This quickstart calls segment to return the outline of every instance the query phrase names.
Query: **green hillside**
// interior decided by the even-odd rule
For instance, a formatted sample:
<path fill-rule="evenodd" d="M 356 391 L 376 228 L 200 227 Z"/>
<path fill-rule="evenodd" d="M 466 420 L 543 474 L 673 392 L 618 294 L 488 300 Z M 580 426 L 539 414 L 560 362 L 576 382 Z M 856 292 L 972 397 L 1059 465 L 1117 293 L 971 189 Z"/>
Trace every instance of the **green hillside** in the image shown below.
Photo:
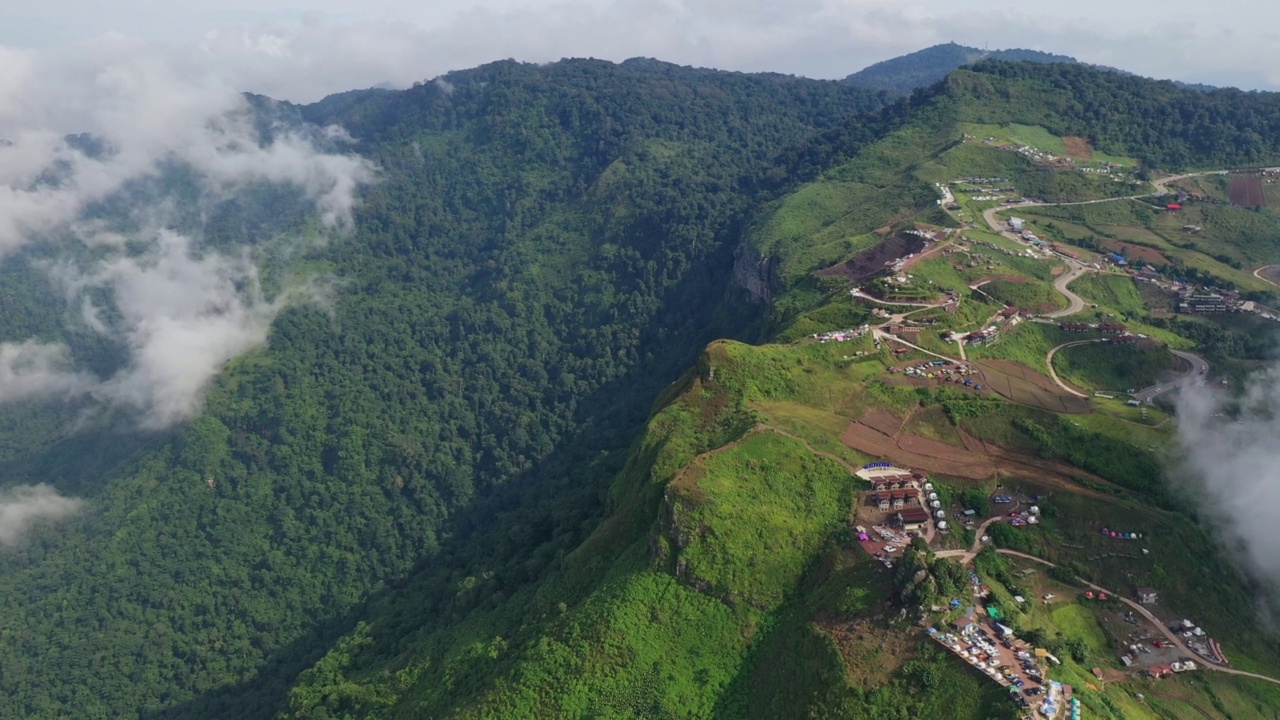
<path fill-rule="evenodd" d="M 918 224 L 955 229 L 969 265 L 943 255 L 912 266 L 913 277 L 959 294 L 962 308 L 953 316 L 923 310 L 921 317 L 983 319 L 998 310 L 967 287 L 984 276 L 1002 277 L 993 288 L 1001 298 L 1060 307 L 1049 283 L 1062 268 L 1056 259 L 1016 256 L 1006 241 L 958 216 L 983 208 L 965 199 L 959 212 L 939 209 L 935 184 L 999 169 L 1021 188 L 1069 200 L 1122 195 L 1092 178 L 1052 186 L 1020 156 L 963 137 L 973 124 L 1019 125 L 1059 139 L 1068 132 L 1104 139 L 1106 127 L 1088 125 L 1051 86 L 1060 72 L 999 65 L 953 75 L 947 83 L 882 112 L 870 125 L 825 132 L 800 157 L 831 157 L 814 181 L 758 208 L 735 258 L 734 280 L 765 308 L 780 344 L 712 343 L 684 378 L 661 395 L 653 417 L 612 485 L 609 515 L 586 541 L 530 582 L 524 553 L 484 554 L 483 545 L 504 542 L 496 533 L 476 536 L 453 570 L 424 569 L 407 586 L 374 601 L 364 623 L 302 677 L 290 695 L 288 717 L 791 717 L 1013 717 L 1017 709 L 996 686 L 936 648 L 909 619 L 918 608 L 903 598 L 928 605 L 958 592 L 952 563 L 924 555 L 888 573 L 851 541 L 855 467 L 877 457 L 851 447 L 841 434 L 863 417 L 910 417 L 909 432 L 958 447 L 961 433 L 1014 452 L 1036 475 L 1005 471 L 999 480 L 1052 497 L 1058 514 L 1030 532 L 997 525 L 996 543 L 1046 555 L 1099 582 L 1126 587 L 1135 580 L 1158 583 L 1174 604 L 1199 617 L 1242 664 L 1274 673 L 1280 664 L 1272 643 L 1227 617 L 1249 616 L 1249 584 L 1163 486 L 1160 462 L 1147 448 L 1170 440 L 1162 415 L 1099 399 L 1089 415 L 1062 415 L 954 386 L 901 387 L 884 370 L 895 360 L 865 337 L 852 343 L 814 344 L 804 335 L 871 322 L 868 305 L 850 305 L 847 280 L 814 276 Z M 1180 716 L 1213 706 L 1212 717 L 1229 717 L 1228 707 L 1267 707 L 1276 694 L 1266 683 L 1205 676 L 1164 686 L 1136 685 L 1153 698 L 1151 709 L 1133 701 L 1131 681 L 1083 693 L 1090 716 L 1114 718 Z M 1010 611 L 1012 623 L 1069 659 L 1061 677 L 1086 689 L 1092 666 L 1119 667 L 1110 636 L 1086 605 L 1073 604 L 1051 613 Z M 1093 529 L 1106 521 L 1182 538 L 1148 560 L 1089 567 L 1090 552 L 1105 552 Z M 1031 325 L 985 349 L 982 356 L 1046 369 L 1044 352 L 1070 336 L 1049 325 Z M 1102 383 L 1158 373 L 1169 355 L 1154 351 L 1135 364 L 1096 374 L 1098 358 L 1075 353 L 1064 359 L 1076 380 Z M 976 570 L 1008 608 L 1028 582 L 1074 600 L 1071 583 L 1042 577 L 1018 582 L 1005 562 L 983 561 Z M 948 497 L 986 498 L 997 479 L 946 478 Z M 1148 145 L 1116 142 L 1103 146 L 1116 157 L 1145 157 Z M 1214 588 L 1176 583 L 1169 578 L 1220 572 Z M 1167 553 L 1176 546 L 1201 548 L 1196 568 Z M 1121 108 L 1122 91 L 1103 88 L 1092 101 Z M 918 342 L 948 352 L 934 331 L 923 331 Z M 944 546 L 961 547 L 974 537 L 953 535 Z M 807 160 L 783 159 L 782 168 L 804 167 Z M 1081 75 L 1110 89 L 1100 74 Z M 1138 83 L 1147 96 L 1165 91 Z"/>
<path fill-rule="evenodd" d="M 1280 675 L 1280 643 L 1252 622 L 1259 586 L 1243 576 L 1162 475 L 1173 426 L 1160 410 L 1059 392 L 1045 357 L 1069 332 L 1053 323 L 998 315 L 1009 303 L 1040 313 L 1067 307 L 1053 283 L 1075 264 L 1001 235 L 982 213 L 1016 197 L 1101 203 L 1026 213 L 1049 240 L 1099 223 L 1130 236 L 1158 211 L 1125 209 L 1159 171 L 1250 165 L 1280 160 L 1280 95 L 1192 91 L 1072 65 L 983 62 L 899 101 L 845 83 L 690 69 L 650 60 L 494 63 L 399 92 L 355 91 L 304 107 L 253 100 L 263 125 L 342 126 L 380 173 L 362 193 L 349 239 L 297 249 L 267 242 L 258 268 L 272 293 L 303 277 L 331 277 L 324 302 L 287 308 L 272 323 L 269 344 L 226 365 L 194 420 L 162 433 L 128 433 L 76 403 L 16 403 L 0 409 L 5 483 L 45 482 L 84 499 L 86 511 L 0 554 L 1 717 L 572 718 L 1014 718 L 1008 692 L 928 637 L 924 626 L 956 619 L 948 600 L 971 595 L 968 572 L 947 556 L 974 547 L 976 527 L 909 543 L 888 569 L 850 534 L 866 504 L 854 471 L 873 459 L 930 467 L 950 516 L 1005 491 L 1044 497 L 1039 527 L 991 526 L 991 543 L 1061 564 L 1055 573 L 986 549 L 971 570 L 1018 632 L 1064 657 L 1059 676 L 1079 688 L 1090 717 L 1241 717 L 1278 701 L 1266 682 L 1206 672 L 1155 683 L 1125 675 L 1114 650 L 1126 633 L 1119 607 L 1086 604 L 1077 576 L 1131 593 L 1134 582 L 1158 586 L 1168 611 L 1194 615 L 1239 668 Z M 1094 389 L 1167 371 L 1167 346 L 1259 359 L 1265 349 L 1239 318 L 1174 318 L 1150 308 L 1140 287 L 1119 271 L 1078 280 L 1092 307 L 1071 319 L 1099 323 L 1117 314 L 1151 342 L 1125 363 L 1107 366 L 1100 346 L 1056 359 L 1067 379 Z M 63 338 L 76 358 L 106 377 L 121 348 L 59 328 L 77 310 L 37 269 L 50 260 L 35 253 L 12 258 L 0 273 L 3 339 Z M 237 237 L 304 233 L 318 221 L 284 192 L 260 187 L 211 213 L 193 204 L 184 221 L 206 250 Z M 1256 235 L 1270 224 L 1222 211 L 1219 255 L 1276 263 Z M 123 196 L 95 210 L 108 220 L 134 203 L 184 202 L 180 167 L 149 195 Z M 978 383 L 940 375 L 968 333 L 1002 324 L 992 343 L 967 345 Z M 1171 538 L 1141 555 L 1097 530 L 1105 525 Z M 890 309 L 902 343 L 874 333 L 822 343 L 811 335 L 885 323 Z M 1206 248 L 1184 247 L 1183 266 L 1215 271 Z M 892 303 L 849 294 L 855 284 L 900 294 Z M 1044 158 L 1072 147 L 1097 151 L 1099 160 Z M 1094 666 L 1122 677 L 1091 687 Z M 903 247 L 921 254 L 888 273 Z M 1033 599 L 1052 593 L 1064 603 L 1040 608 Z"/>
<path fill-rule="evenodd" d="M 342 123 L 381 172 L 362 197 L 352 237 L 310 251 L 303 261 L 334 278 L 331 303 L 288 308 L 274 323 L 268 348 L 231 363 L 211 390 L 201 418 L 168 434 L 140 438 L 96 427 L 70 432 L 80 407 L 55 405 L 35 424 L 28 406 L 5 408 L 12 448 L 6 482 L 47 482 L 86 499 L 92 511 L 36 535 L 22 552 L 0 554 L 0 621 L 9 651 L 0 654 L 6 717 L 260 717 L 271 714 L 297 675 L 353 624 L 362 602 L 434 559 L 444 543 L 519 509 L 500 532 L 514 548 L 541 548 L 525 567 L 532 576 L 580 543 L 601 510 L 600 477 L 615 473 L 659 390 L 682 372 L 708 340 L 745 331 L 750 315 L 741 303 L 723 303 L 734 240 L 751 199 L 750 183 L 784 147 L 878 105 L 875 95 L 837 83 L 681 69 L 664 63 L 568 61 L 544 67 L 504 62 L 449 76 L 449 92 L 440 84 L 277 111 L 299 122 Z M 15 340 L 58 332 L 66 301 L 29 272 L 5 274 L 6 333 Z M 216 226 L 195 216 L 190 230 L 214 245 L 222 228 L 244 233 L 284 212 L 279 202 L 243 207 Z M 110 362 L 108 351 L 72 337 L 73 351 Z M 173 185 L 156 202 L 182 193 Z"/>

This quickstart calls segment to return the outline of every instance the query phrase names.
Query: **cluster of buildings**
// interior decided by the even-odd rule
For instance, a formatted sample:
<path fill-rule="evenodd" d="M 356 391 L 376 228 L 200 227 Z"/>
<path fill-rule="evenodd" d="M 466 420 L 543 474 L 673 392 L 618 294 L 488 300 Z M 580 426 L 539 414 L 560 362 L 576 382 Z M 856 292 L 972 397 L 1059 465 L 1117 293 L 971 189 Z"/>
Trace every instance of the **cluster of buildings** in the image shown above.
<path fill-rule="evenodd" d="M 992 325 L 980 330 L 971 332 L 964 336 L 964 342 L 968 345 L 974 347 L 979 347 L 993 343 L 1000 337 L 1000 328 L 996 325 Z"/>
<path fill-rule="evenodd" d="M 1238 312 L 1246 310 L 1245 303 L 1237 293 L 1227 291 L 1223 292 L 1212 292 L 1188 288 L 1179 293 L 1179 299 L 1177 305 L 1178 312 L 1186 314 L 1216 314 L 1232 312 Z"/>
<path fill-rule="evenodd" d="M 865 324 L 856 328 L 820 333 L 812 335 L 811 338 L 821 343 L 834 342 L 844 342 L 859 338 L 865 335 L 869 330 L 869 325 Z"/>
<path fill-rule="evenodd" d="M 941 507 L 933 488 L 923 474 L 901 469 L 885 463 L 873 463 L 858 472 L 859 476 L 868 482 L 871 490 L 868 496 L 868 503 L 881 511 L 894 512 L 891 523 L 907 532 L 923 530 L 934 517 L 925 503 L 933 503 Z M 943 511 L 937 510 L 938 519 L 944 517 Z M 946 526 L 939 521 L 939 530 Z"/>

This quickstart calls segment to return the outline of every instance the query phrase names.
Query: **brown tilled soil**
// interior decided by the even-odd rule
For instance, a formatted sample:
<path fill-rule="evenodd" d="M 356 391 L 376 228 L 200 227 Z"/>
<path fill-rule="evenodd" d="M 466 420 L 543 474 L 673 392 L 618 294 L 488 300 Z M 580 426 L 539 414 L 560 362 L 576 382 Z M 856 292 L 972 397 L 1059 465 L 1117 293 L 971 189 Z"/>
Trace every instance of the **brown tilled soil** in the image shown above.
<path fill-rule="evenodd" d="M 1065 154 L 1069 157 L 1078 160 L 1089 161 L 1093 156 L 1094 150 L 1089 140 L 1085 138 L 1076 136 L 1068 136 L 1062 138 L 1065 149 Z"/>
<path fill-rule="evenodd" d="M 901 429 L 904 423 L 902 419 L 882 409 L 876 409 L 870 411 L 860 418 L 859 422 L 883 434 L 891 437 L 896 435 Z"/>
<path fill-rule="evenodd" d="M 1280 284 L 1280 265 L 1273 265 L 1262 268 L 1259 272 L 1259 275 L 1274 284 Z"/>
<path fill-rule="evenodd" d="M 865 454 L 885 458 L 904 467 L 910 467 L 932 473 L 938 473 L 978 480 L 989 478 L 996 470 L 995 465 L 979 454 L 913 435 L 905 435 L 897 440 L 856 420 L 846 427 L 841 439 L 845 444 Z"/>
<path fill-rule="evenodd" d="M 1156 249 L 1140 245 L 1112 240 L 1101 241 L 1102 246 L 1112 252 L 1120 253 L 1130 260 L 1150 264 L 1171 264 L 1170 259 Z"/>
<path fill-rule="evenodd" d="M 903 234 L 891 237 L 859 253 L 847 261 L 815 272 L 818 277 L 843 277 L 856 284 L 886 271 L 885 263 L 904 257 L 908 254 L 917 253 L 924 247 L 924 240 L 916 236 Z"/>
<path fill-rule="evenodd" d="M 995 392 L 1015 402 L 1056 412 L 1080 414 L 1090 412 L 1089 400 L 1065 394 L 1049 377 L 1017 362 L 1005 360 L 984 360 L 973 364 L 981 371 L 985 385 Z"/>
<path fill-rule="evenodd" d="M 1240 207 L 1260 207 L 1265 205 L 1262 182 L 1262 178 L 1258 176 L 1236 176 L 1231 178 L 1228 192 L 1231 204 Z"/>
<path fill-rule="evenodd" d="M 853 421 L 846 429 L 840 438 L 846 445 L 866 454 L 893 459 L 897 456 L 901 455 L 893 438 L 869 426 Z M 904 468 L 911 468 L 911 461 L 900 465 Z"/>
<path fill-rule="evenodd" d="M 986 480 L 998 474 L 1008 477 L 1027 478 L 1040 485 L 1100 499 L 1110 497 L 1103 493 L 1084 487 L 1071 479 L 1081 475 L 1097 483 L 1106 484 L 1104 480 L 1073 466 L 1014 451 L 984 442 L 965 433 L 960 433 L 967 449 L 957 448 L 913 435 L 905 435 L 897 440 L 855 420 L 849 424 L 842 435 L 842 441 L 848 446 L 862 453 L 890 461 L 902 467 L 910 467 L 929 473 L 976 480 Z"/>

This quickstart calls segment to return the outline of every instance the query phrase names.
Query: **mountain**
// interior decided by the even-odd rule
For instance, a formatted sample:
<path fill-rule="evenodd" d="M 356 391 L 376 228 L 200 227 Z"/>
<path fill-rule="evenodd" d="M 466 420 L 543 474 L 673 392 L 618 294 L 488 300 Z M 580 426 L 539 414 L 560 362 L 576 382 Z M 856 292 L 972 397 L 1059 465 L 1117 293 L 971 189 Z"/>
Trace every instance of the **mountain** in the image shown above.
<path fill-rule="evenodd" d="M 1249 619 L 1258 590 L 1197 518 L 1197 509 L 1160 479 L 1165 468 L 1144 448 L 1170 440 L 1164 412 L 1098 405 L 1065 409 L 1063 395 L 1042 402 L 888 375 L 890 341 L 813 342 L 814 335 L 878 322 L 868 304 L 849 303 L 850 283 L 896 289 L 896 281 L 876 280 L 918 227 L 964 231 L 965 255 L 940 255 L 912 267 L 914 297 L 938 297 L 943 288 L 962 299 L 954 314 L 935 307 L 921 315 L 918 339 L 930 353 L 951 353 L 952 345 L 930 323 L 981 330 L 1005 305 L 984 292 L 1024 302 L 1057 302 L 1052 278 L 1066 267 L 1051 257 L 1034 260 L 939 207 L 937 184 L 967 177 L 1000 177 L 1018 193 L 1052 202 L 1118 197 L 1117 203 L 1047 208 L 1036 229 L 1046 234 L 1105 232 L 1178 238 L 1179 230 L 1123 217 L 1146 186 L 1134 155 L 1170 169 L 1280 160 L 1280 145 L 1247 146 L 1278 97 L 1221 91 L 1207 95 L 1081 66 L 981 63 L 888 108 L 850 121 L 781 156 L 767 176 L 821 164 L 815 178 L 757 207 L 736 251 L 733 282 L 747 289 L 768 318 L 767 344 L 713 341 L 681 379 L 665 390 L 609 491 L 609 514 L 579 546 L 550 558 L 538 548 L 512 548 L 505 556 L 484 550 L 504 543 L 500 526 L 477 534 L 452 556 L 458 565 L 424 568 L 403 586 L 373 601 L 363 621 L 305 674 L 289 694 L 287 717 L 958 717 L 1018 717 L 1008 693 L 927 639 L 914 617 L 945 618 L 948 599 L 969 603 L 968 572 L 914 541 L 895 568 L 885 569 L 851 538 L 864 483 L 850 475 L 871 460 L 930 469 L 943 507 L 1001 515 L 991 498 L 1006 492 L 1037 499 L 1047 513 L 1032 530 L 997 522 L 989 532 L 998 546 L 1052 560 L 1063 568 L 1048 575 L 988 549 L 973 558 L 974 577 L 993 588 L 989 604 L 1022 634 L 1064 660 L 1050 676 L 1086 688 L 1093 667 L 1118 667 L 1112 641 L 1125 621 L 1103 627 L 1085 600 L 1078 576 L 1109 587 L 1157 585 L 1171 611 L 1191 615 L 1244 662 L 1275 675 L 1280 655 Z M 1074 338 L 1054 325 L 1031 322 L 987 348 L 970 348 L 969 360 L 1048 380 L 1045 352 Z M 1083 388 L 1154 382 L 1174 364 L 1159 344 L 1124 359 L 1067 349 L 1069 372 Z M 1151 315 L 1124 275 L 1081 283 L 1102 306 L 1087 315 L 1095 324 L 1119 313 L 1147 336 L 1172 339 L 1200 324 Z M 1132 693 L 1139 686 L 1159 715 L 1195 712 L 1175 692 L 1207 692 L 1182 682 L 1170 693 L 1139 680 L 1081 694 L 1092 717 L 1142 717 Z M 1051 171 L 1018 149 L 1031 144 L 1067 146 L 1127 169 L 1122 174 Z M 1202 679 L 1244 712 L 1264 712 L 1277 697 L 1270 685 L 1208 673 Z M 1096 531 L 1120 526 L 1141 528 L 1152 540 L 1138 558 Z M 979 542 L 973 528 L 934 541 L 956 553 Z M 1068 598 L 1062 606 L 1020 606 L 1013 598 L 1047 594 Z M 1170 258 L 1180 268 L 1211 261 L 1204 247 Z M 1262 354 L 1228 355 L 1217 343 L 1216 368 Z M 964 199 L 960 211 L 979 215 L 983 201 Z M 1231 121 L 1223 113 L 1240 102 L 1249 106 Z M 1198 118 L 1192 126 L 1165 125 L 1180 117 Z M 940 357 L 911 351 L 915 364 Z"/>
<path fill-rule="evenodd" d="M 0 552 L 0 716 L 189 718 L 650 717 L 1017 717 L 1008 692 L 924 636 L 918 620 L 970 591 L 968 570 L 936 553 L 969 549 L 979 538 L 958 528 L 927 549 L 915 541 L 888 569 L 859 546 L 849 527 L 864 487 L 849 474 L 869 461 L 953 462 L 934 472 L 941 503 L 1000 515 L 993 494 L 1043 497 L 1039 527 L 990 526 L 992 543 L 1061 565 L 1032 573 L 992 549 L 974 556 L 972 570 L 1019 633 L 1063 659 L 1060 673 L 1097 717 L 1250 716 L 1277 704 L 1269 685 L 1216 672 L 1160 685 L 1121 675 L 1112 636 L 1129 628 L 1119 605 L 1087 606 L 1077 577 L 1128 592 L 1135 582 L 1159 588 L 1163 612 L 1196 618 L 1239 667 L 1276 675 L 1278 643 L 1252 619 L 1263 584 L 1240 571 L 1149 448 L 1171 439 L 1165 411 L 1054 392 L 1049 369 L 1092 393 L 1158 382 L 1177 367 L 1167 347 L 1195 350 L 1238 378 L 1267 354 L 1252 317 L 1182 318 L 1164 310 L 1171 298 L 1117 273 L 1077 278 L 1091 324 L 1123 319 L 1152 343 L 1093 343 L 1045 353 L 1075 336 L 1051 323 L 1022 322 L 970 356 L 989 365 L 1005 396 L 891 374 L 890 341 L 815 342 L 814 335 L 880 321 L 851 288 L 924 305 L 916 340 L 931 353 L 954 352 L 942 330 L 981 331 L 1008 303 L 1056 309 L 1067 255 L 1037 255 L 976 224 L 994 203 L 959 178 L 1002 178 L 999 192 L 1050 201 L 1117 200 L 1027 209 L 1028 223 L 1066 249 L 1138 252 L 1166 273 L 1273 297 L 1247 267 L 1276 263 L 1272 212 L 1231 206 L 1225 177 L 1189 178 L 1183 217 L 1143 198 L 1161 172 L 1280 163 L 1280 96 L 1222 90 L 1205 93 L 1076 65 L 979 61 L 906 98 L 837 82 L 692 69 L 640 58 L 625 62 L 491 63 L 401 91 L 358 90 L 302 106 L 249 97 L 249 124 L 263 148 L 296 136 L 327 147 L 326 164 L 359 157 L 377 170 L 359 193 L 346 237 L 309 241 L 326 222 L 297 187 L 265 179 L 203 198 L 192 170 L 176 164 L 92 207 L 80 226 L 115 232 L 64 257 L 65 236 L 10 258 L 0 271 L 0 342 L 58 338 L 86 374 L 113 378 L 135 339 L 96 331 L 127 319 L 129 298 L 77 297 L 70 267 L 138 241 L 135 224 L 170 206 L 200 259 L 231 246 L 235 258 L 213 268 L 233 293 L 253 286 L 271 310 L 265 344 L 223 363 L 190 419 L 140 432 L 81 396 L 30 398 L 0 406 L 4 482 L 52 488 L 85 508 Z M 885 276 L 893 261 L 946 231 L 971 239 L 921 258 L 902 282 Z M 201 289 L 164 258 L 147 258 L 184 297 Z M 1102 527 L 1143 531 L 1149 556 L 1099 533 Z M 1014 600 L 1053 592 L 1072 602 L 1022 608 Z M 955 183 L 958 211 L 939 203 L 939 183 Z M 953 312 L 934 302 L 945 290 L 962 299 Z M 1096 692 L 1094 666 L 1115 672 Z"/>
<path fill-rule="evenodd" d="M 938 82 L 954 70 L 986 59 L 1016 62 L 1047 63 L 1078 63 L 1077 59 L 1067 56 L 1026 49 L 1011 49 L 990 51 L 964 46 L 954 43 L 946 43 L 927 48 L 898 57 L 876 63 L 846 77 L 843 81 L 857 86 L 903 94 Z"/>
<path fill-rule="evenodd" d="M 0 407 L 6 483 L 50 486 L 89 509 L 59 525 L 36 528 L 20 547 L 0 553 L 0 622 L 7 649 L 0 657 L 5 717 L 263 717 L 271 714 L 295 679 L 362 615 L 361 605 L 422 567 L 433 567 L 470 535 L 492 527 L 503 539 L 482 549 L 501 558 L 518 551 L 531 578 L 579 545 L 603 510 L 604 491 L 661 388 L 679 376 L 706 342 L 721 336 L 752 336 L 753 309 L 730 293 L 732 250 L 756 195 L 755 180 L 783 149 L 883 104 L 879 94 L 833 82 L 696 70 L 651 61 L 621 64 L 572 59 L 545 66 L 500 61 L 404 91 L 360 90 L 301 107 L 253 96 L 246 99 L 263 147 L 289 136 L 332 143 L 334 153 L 358 153 L 377 167 L 377 179 L 361 193 L 349 236 L 322 243 L 302 242 L 323 220 L 288 187 L 261 181 L 209 198 L 198 195 L 191 171 L 172 163 L 165 175 L 127 186 L 85 221 L 133 238 L 158 210 L 175 207 L 175 225 L 207 259 L 229 247 L 232 257 L 209 271 L 236 283 L 189 279 L 184 251 L 145 260 L 193 294 L 208 285 L 235 296 L 261 284 L 257 309 L 279 306 L 265 347 L 229 362 L 208 390 L 199 417 L 170 429 L 130 433 L 130 417 L 94 417 L 88 400 L 36 399 Z M 104 253 L 102 245 L 80 249 L 68 260 L 53 242 L 8 259 L 0 276 L 6 308 L 0 341 L 60 338 L 70 359 L 108 378 L 126 363 L 124 344 L 162 328 L 123 334 L 119 345 L 79 321 L 81 305 L 45 267 L 72 268 Z M 97 291 L 99 324 L 118 322 L 125 296 Z M 291 284 L 315 301 L 283 304 L 279 292 Z M 175 352 L 186 368 L 202 345 L 188 339 Z M 206 314 L 237 305 L 221 298 Z M 248 256 L 257 267 L 232 273 Z"/>

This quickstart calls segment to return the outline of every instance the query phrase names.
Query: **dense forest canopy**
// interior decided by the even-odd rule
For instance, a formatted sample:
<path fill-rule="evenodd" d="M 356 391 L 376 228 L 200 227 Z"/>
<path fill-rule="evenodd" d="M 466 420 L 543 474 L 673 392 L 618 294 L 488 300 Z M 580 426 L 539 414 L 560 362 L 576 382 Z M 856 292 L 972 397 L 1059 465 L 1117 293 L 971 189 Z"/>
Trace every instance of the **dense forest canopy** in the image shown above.
<path fill-rule="evenodd" d="M 451 653 L 449 629 L 494 614 L 516 629 L 537 626 L 521 609 L 599 527 L 630 539 L 649 532 L 652 494 L 632 488 L 665 447 L 627 454 L 661 393 L 719 336 L 767 341 L 767 311 L 733 283 L 734 255 L 756 212 L 804 180 L 853 172 L 841 166 L 866 146 L 913 122 L 938 127 L 955 120 L 1039 123 L 1166 169 L 1257 163 L 1280 158 L 1280 95 L 1199 92 L 1077 66 L 982 63 L 902 100 L 844 83 L 694 69 L 639 58 L 619 64 L 572 59 L 542 66 L 505 61 L 453 73 L 404 91 L 358 90 L 302 107 L 252 97 L 265 135 L 285 127 L 324 138 L 320 125 L 346 129 L 335 150 L 362 156 L 376 168 L 376 180 L 363 188 L 349 235 L 340 241 L 264 248 L 256 270 L 267 297 L 301 277 L 330 279 L 324 301 L 289 305 L 271 317 L 269 343 L 223 367 L 195 419 L 161 431 L 130 434 L 84 420 L 78 405 L 27 401 L 0 410 L 6 482 L 43 482 L 83 499 L 86 509 L 0 553 L 0 682 L 5 717 L 263 717 L 293 703 L 320 718 L 334 706 L 382 707 L 383 699 L 338 671 L 392 667 L 391 659 L 429 646 Z M 62 327 L 71 305 L 39 270 L 46 259 L 35 253 L 11 257 L 0 271 L 3 339 L 63 337 L 78 361 L 107 376 L 120 364 L 120 348 Z M 265 185 L 182 221 L 203 252 L 240 238 L 315 227 L 318 218 L 289 191 Z M 461 702 L 499 676 L 487 664 L 450 667 L 447 702 Z M 843 698 L 848 707 L 883 707 L 892 697 Z M 181 200 L 185 186 L 175 180 L 150 200 Z M 410 692 L 418 677 L 405 674 L 396 692 Z"/>
<path fill-rule="evenodd" d="M 991 51 L 949 43 L 937 45 L 898 57 L 876 63 L 846 77 L 845 82 L 859 86 L 901 94 L 908 94 L 915 90 L 939 82 L 954 70 L 986 59 L 1013 62 L 1046 63 L 1077 63 L 1077 59 L 1067 56 L 1026 49 L 1008 49 Z"/>
<path fill-rule="evenodd" d="M 563 491 L 567 512 L 540 515 L 509 530 L 521 545 L 572 549 L 598 510 L 602 489 L 659 388 L 678 375 L 708 339 L 746 330 L 754 308 L 728 302 L 727 260 L 761 168 L 780 150 L 882 104 L 879 95 L 836 83 L 694 70 L 644 60 L 621 64 L 575 60 L 544 66 L 500 62 L 397 93 L 365 92 L 301 108 L 251 98 L 265 129 L 341 124 L 378 174 L 361 196 L 350 237 L 302 251 L 262 255 L 262 282 L 296 269 L 333 280 L 331 302 L 288 306 L 274 319 L 268 347 L 231 363 L 211 390 L 200 418 L 171 432 L 141 436 L 72 426 L 76 409 L 53 403 L 26 432 L 43 436 L 12 458 L 10 478 L 49 482 L 86 500 L 89 510 L 32 536 L 21 549 L 1 555 L 0 623 L 9 649 L 0 659 L 8 717 L 147 715 L 256 717 L 268 712 L 298 672 L 318 655 L 367 595 L 430 559 L 459 511 L 484 520 L 496 488 L 515 482 L 528 500 Z M 232 235 L 270 236 L 272 222 L 307 223 L 287 197 L 261 187 L 211 213 L 195 213 L 183 227 L 209 251 Z M 31 268 L 40 258 L 17 258 L 4 278 L 11 336 L 57 333 L 66 307 Z M 176 175 L 146 202 L 185 197 Z M 71 338 L 78 354 L 106 353 Z"/>

